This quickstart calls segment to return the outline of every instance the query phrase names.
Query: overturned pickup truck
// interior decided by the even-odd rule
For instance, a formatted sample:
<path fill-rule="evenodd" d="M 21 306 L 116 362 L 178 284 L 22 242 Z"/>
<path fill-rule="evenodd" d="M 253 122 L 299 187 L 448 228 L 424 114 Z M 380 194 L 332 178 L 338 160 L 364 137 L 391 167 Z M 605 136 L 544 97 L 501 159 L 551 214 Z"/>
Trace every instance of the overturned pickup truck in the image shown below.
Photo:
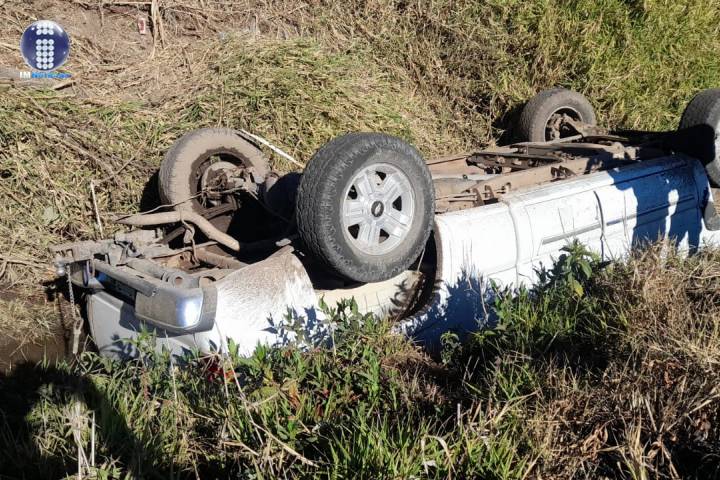
<path fill-rule="evenodd" d="M 710 182 L 720 186 L 720 157 L 716 132 L 720 124 L 720 90 L 703 91 L 691 101 L 676 132 L 659 133 L 611 131 L 598 127 L 592 107 L 582 95 L 561 88 L 542 92 L 526 104 L 519 123 L 521 143 L 425 161 L 414 147 L 397 138 L 377 133 L 351 133 L 330 141 L 315 154 L 302 174 L 274 174 L 254 138 L 229 129 L 202 129 L 186 134 L 166 153 L 159 174 L 159 194 L 166 208 L 123 218 L 119 222 L 137 228 L 106 240 L 70 243 L 54 247 L 56 269 L 83 291 L 92 337 L 102 353 L 121 357 L 135 355 L 130 341 L 144 328 L 156 331 L 157 345 L 179 354 L 189 349 L 207 352 L 227 350 L 229 338 L 247 355 L 258 343 L 275 344 L 291 341 L 297 330 L 282 328 L 286 323 L 301 324 L 311 337 L 322 336 L 329 328 L 319 305 L 354 298 L 360 310 L 396 318 L 398 330 L 432 346 L 444 331 L 468 331 L 488 324 L 489 281 L 505 285 L 533 284 L 540 264 L 548 265 L 567 243 L 576 238 L 608 260 L 622 256 L 635 244 L 665 236 L 687 251 L 720 238 L 720 217 L 715 213 Z"/>

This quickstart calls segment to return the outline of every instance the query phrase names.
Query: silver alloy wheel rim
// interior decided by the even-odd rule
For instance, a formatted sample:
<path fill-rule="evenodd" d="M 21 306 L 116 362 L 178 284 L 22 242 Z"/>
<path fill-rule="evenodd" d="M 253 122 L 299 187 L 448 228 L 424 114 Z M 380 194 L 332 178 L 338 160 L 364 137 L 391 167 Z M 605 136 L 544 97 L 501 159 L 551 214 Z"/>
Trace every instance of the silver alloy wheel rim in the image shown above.
<path fill-rule="evenodd" d="M 415 205 L 414 191 L 408 177 L 396 167 L 389 164 L 381 163 L 365 167 L 356 172 L 347 186 L 342 197 L 342 217 L 343 233 L 352 245 L 360 251 L 369 255 L 382 255 L 391 251 L 405 240 L 413 224 Z"/>

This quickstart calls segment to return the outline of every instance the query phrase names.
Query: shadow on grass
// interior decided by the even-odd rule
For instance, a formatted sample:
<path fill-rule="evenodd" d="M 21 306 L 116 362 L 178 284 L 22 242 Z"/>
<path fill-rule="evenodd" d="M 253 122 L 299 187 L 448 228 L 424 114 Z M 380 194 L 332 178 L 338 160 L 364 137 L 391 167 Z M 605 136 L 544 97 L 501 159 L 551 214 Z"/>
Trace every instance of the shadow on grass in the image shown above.
<path fill-rule="evenodd" d="M 72 426 L 68 425 L 66 433 L 69 439 L 43 438 L 40 432 L 49 415 L 56 414 L 55 409 L 71 417 L 73 404 L 77 401 L 95 413 L 97 438 L 96 445 L 103 445 L 109 452 L 133 478 L 177 478 L 177 470 L 160 452 L 141 444 L 128 426 L 128 421 L 88 377 L 72 373 L 72 368 L 65 365 L 52 366 L 24 364 L 14 368 L 10 374 L 0 376 L 0 434 L 3 447 L 0 451 L 0 478 L 59 478 L 78 471 L 77 448 L 72 448 Z M 61 448 L 54 448 L 52 453 L 39 445 L 45 442 L 63 444 Z M 90 455 L 90 440 L 84 437 L 81 447 L 86 455 Z M 44 408 L 43 402 L 51 403 L 53 410 Z M 82 420 L 82 428 L 89 424 L 87 420 Z"/>

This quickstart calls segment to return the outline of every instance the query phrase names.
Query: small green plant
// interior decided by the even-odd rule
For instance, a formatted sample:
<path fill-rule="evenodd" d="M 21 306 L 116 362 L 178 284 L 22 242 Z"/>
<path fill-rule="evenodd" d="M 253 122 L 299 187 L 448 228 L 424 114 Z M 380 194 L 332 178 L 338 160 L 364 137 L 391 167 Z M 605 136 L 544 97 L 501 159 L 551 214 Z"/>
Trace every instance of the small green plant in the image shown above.
<path fill-rule="evenodd" d="M 561 248 L 561 254 L 550 269 L 541 268 L 537 272 L 539 278 L 537 289 L 544 290 L 554 288 L 559 288 L 581 298 L 585 292 L 585 287 L 600 264 L 599 256 L 575 239 L 568 245 Z"/>
<path fill-rule="evenodd" d="M 447 365 L 452 363 L 457 358 L 458 354 L 461 350 L 462 344 L 458 335 L 456 332 L 449 331 L 442 334 L 440 339 L 442 348 L 441 355 L 442 362 Z"/>

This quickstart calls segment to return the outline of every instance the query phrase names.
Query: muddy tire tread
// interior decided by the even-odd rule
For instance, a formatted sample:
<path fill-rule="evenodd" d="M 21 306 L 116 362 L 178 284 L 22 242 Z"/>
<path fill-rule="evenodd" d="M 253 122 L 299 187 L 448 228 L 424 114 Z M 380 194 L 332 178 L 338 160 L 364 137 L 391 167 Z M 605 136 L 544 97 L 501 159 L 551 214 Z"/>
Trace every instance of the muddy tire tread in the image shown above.
<path fill-rule="evenodd" d="M 680 120 L 679 129 L 684 129 L 700 125 L 709 125 L 716 133 L 717 136 L 720 131 L 720 88 L 703 90 L 694 96 L 685 109 Z M 707 157 L 699 159 L 705 164 L 705 168 L 709 178 L 715 186 L 720 186 L 720 152 L 714 152 L 714 156 Z"/>
<path fill-rule="evenodd" d="M 203 128 L 189 132 L 176 141 L 166 153 L 162 161 L 159 172 L 159 195 L 163 204 L 176 204 L 174 209 L 194 209 L 194 203 L 187 201 L 191 194 L 189 187 L 189 182 L 193 172 L 195 160 L 206 153 L 220 148 L 229 150 L 254 167 L 259 177 L 267 175 L 267 161 L 262 152 L 254 145 L 240 136 L 234 130 L 227 128 Z"/>
<path fill-rule="evenodd" d="M 580 93 L 563 88 L 554 88 L 542 91 L 529 100 L 523 109 L 518 124 L 517 141 L 540 142 L 545 141 L 545 133 L 546 121 L 553 111 L 566 107 L 573 107 L 580 115 L 582 121 L 592 125 L 596 125 L 597 119 L 593 108 L 589 101 Z"/>
<path fill-rule="evenodd" d="M 420 255 L 431 232 L 434 213 L 434 194 L 431 177 L 424 160 L 415 148 L 398 138 L 378 133 L 349 133 L 331 141 L 318 150 L 306 167 L 298 189 L 296 214 L 299 234 L 308 252 L 330 269 L 349 279 L 361 282 L 368 282 L 384 280 L 397 275 L 404 270 Z M 336 237 L 343 234 L 334 224 L 332 209 L 338 201 L 337 191 L 345 186 L 340 184 L 340 173 L 352 168 L 357 157 L 373 148 L 390 148 L 401 152 L 405 158 L 415 163 L 416 172 L 422 172 L 417 180 L 421 183 L 415 193 L 421 195 L 424 206 L 419 235 L 407 252 L 400 258 L 382 263 L 368 264 L 344 252 Z"/>

